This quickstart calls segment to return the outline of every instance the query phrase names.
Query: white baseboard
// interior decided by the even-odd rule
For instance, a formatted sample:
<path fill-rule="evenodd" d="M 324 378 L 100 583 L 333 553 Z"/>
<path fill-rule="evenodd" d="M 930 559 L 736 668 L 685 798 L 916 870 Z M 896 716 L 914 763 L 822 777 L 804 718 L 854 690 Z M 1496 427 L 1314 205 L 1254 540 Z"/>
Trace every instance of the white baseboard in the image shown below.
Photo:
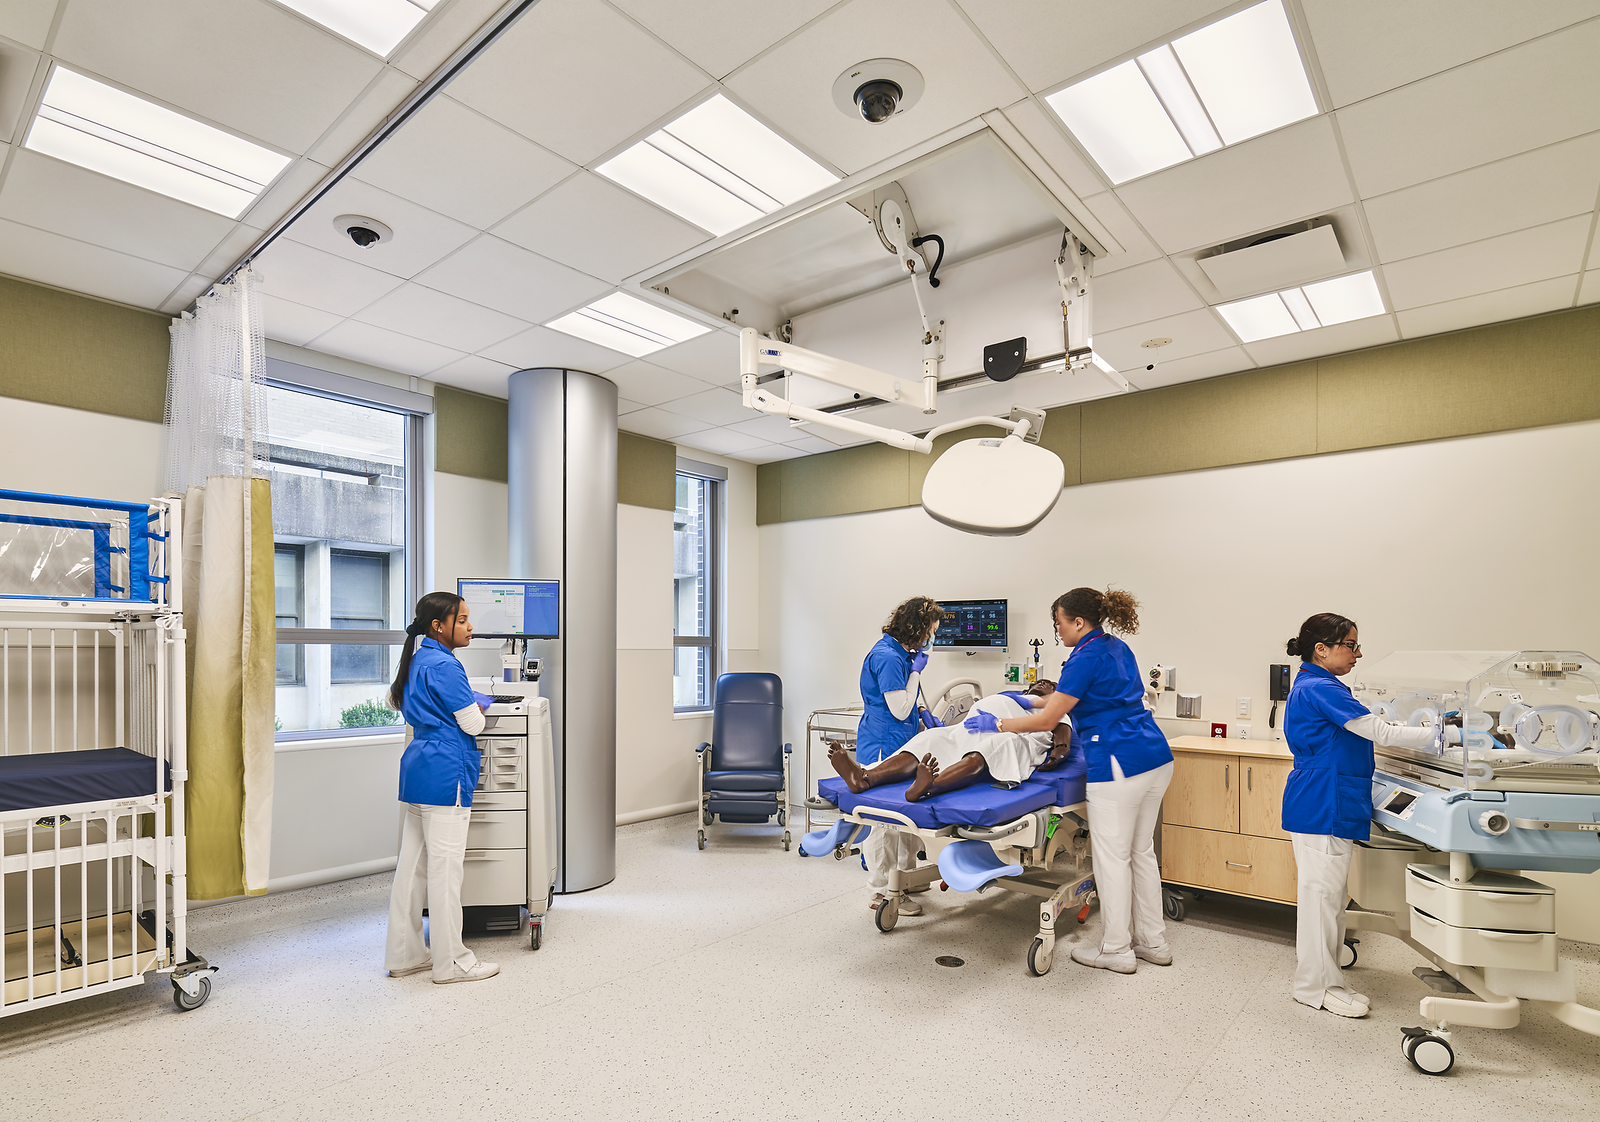
<path fill-rule="evenodd" d="M 696 810 L 699 805 L 698 799 L 616 815 L 615 824 L 619 826 L 682 814 Z"/>
<path fill-rule="evenodd" d="M 343 866 L 311 871 L 280 878 L 268 879 L 268 894 L 288 891 L 390 871 L 396 867 L 398 857 L 388 857 Z"/>

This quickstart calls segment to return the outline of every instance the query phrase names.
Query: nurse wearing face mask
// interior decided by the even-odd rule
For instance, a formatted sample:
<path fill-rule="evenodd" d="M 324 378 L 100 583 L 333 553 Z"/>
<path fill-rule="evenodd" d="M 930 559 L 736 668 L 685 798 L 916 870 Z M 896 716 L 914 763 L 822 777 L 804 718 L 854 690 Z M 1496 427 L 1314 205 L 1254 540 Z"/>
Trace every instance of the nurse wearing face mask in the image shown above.
<path fill-rule="evenodd" d="M 1292 992 L 1296 1001 L 1346 1017 L 1365 1017 L 1369 1011 L 1370 999 L 1347 986 L 1337 960 L 1346 929 L 1347 876 L 1355 842 L 1370 838 L 1374 743 L 1437 750 L 1442 743 L 1460 744 L 1462 730 L 1452 727 L 1414 727 L 1388 722 L 1369 712 L 1339 679 L 1350 673 L 1362 654 L 1355 622 L 1333 613 L 1321 613 L 1308 618 L 1286 646 L 1287 653 L 1303 660 L 1290 692 L 1282 731 L 1295 759 L 1283 797 L 1282 828 L 1290 833 L 1297 867 L 1297 961 Z"/>

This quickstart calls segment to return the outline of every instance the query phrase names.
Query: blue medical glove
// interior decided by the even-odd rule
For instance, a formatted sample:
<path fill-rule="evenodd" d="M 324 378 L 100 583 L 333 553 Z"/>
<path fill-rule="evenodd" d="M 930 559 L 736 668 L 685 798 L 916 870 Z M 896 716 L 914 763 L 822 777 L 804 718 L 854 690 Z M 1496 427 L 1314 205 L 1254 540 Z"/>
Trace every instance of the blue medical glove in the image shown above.
<path fill-rule="evenodd" d="M 964 721 L 964 726 L 968 732 L 973 734 L 999 731 L 997 718 L 992 714 L 981 710 L 976 711 Z"/>
<path fill-rule="evenodd" d="M 929 657 L 927 651 L 923 650 L 918 650 L 912 660 L 910 668 L 910 673 L 920 673 L 927 663 Z"/>
<path fill-rule="evenodd" d="M 472 691 L 473 701 L 481 708 L 486 709 L 494 702 L 494 698 L 490 695 Z"/>
<path fill-rule="evenodd" d="M 1001 696 L 1009 697 L 1026 710 L 1032 710 L 1033 696 L 1020 691 L 1004 691 Z"/>
<path fill-rule="evenodd" d="M 923 728 L 927 729 L 931 729 L 944 727 L 937 717 L 925 708 L 920 710 L 920 717 Z"/>

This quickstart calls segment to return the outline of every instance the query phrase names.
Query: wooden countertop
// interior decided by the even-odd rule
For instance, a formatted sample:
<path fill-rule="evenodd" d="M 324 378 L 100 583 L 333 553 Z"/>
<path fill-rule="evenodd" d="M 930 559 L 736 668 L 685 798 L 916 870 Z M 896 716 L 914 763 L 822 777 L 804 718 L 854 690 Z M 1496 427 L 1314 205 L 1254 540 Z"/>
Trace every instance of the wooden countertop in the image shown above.
<path fill-rule="evenodd" d="M 1292 759 L 1294 755 L 1285 742 L 1279 741 L 1248 739 L 1214 738 L 1190 735 L 1169 738 L 1169 744 L 1174 751 L 1183 751 L 1195 753 L 1208 753 L 1267 758 Z"/>

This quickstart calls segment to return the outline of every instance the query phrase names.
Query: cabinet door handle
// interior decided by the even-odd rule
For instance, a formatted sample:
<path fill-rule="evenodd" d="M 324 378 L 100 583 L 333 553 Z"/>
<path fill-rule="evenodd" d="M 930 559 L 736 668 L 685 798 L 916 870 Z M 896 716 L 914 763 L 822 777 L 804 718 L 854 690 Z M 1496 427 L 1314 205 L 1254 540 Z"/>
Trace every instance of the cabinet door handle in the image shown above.
<path fill-rule="evenodd" d="M 1253 790 L 1253 767 L 1249 767 L 1247 770 L 1247 791 Z"/>
<path fill-rule="evenodd" d="M 1253 865 L 1238 863 L 1230 861 L 1226 861 L 1225 864 L 1230 866 L 1248 869 L 1253 868 Z"/>
<path fill-rule="evenodd" d="M 1231 789 L 1230 772 L 1230 765 L 1225 765 L 1224 773 L 1225 783 L 1225 790 Z"/>

